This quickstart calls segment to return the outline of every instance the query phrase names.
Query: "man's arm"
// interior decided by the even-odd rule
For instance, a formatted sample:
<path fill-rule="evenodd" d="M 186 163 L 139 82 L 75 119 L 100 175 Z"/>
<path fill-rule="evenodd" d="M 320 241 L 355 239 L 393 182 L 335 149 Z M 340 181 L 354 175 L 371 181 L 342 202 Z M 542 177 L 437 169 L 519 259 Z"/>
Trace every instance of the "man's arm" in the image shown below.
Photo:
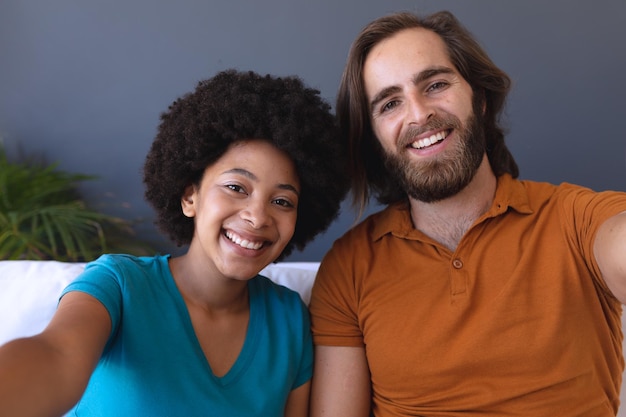
<path fill-rule="evenodd" d="M 598 230 L 594 244 L 594 252 L 597 262 L 606 284 L 613 294 L 622 304 L 626 304 L 626 211 L 610 218 L 602 224 Z"/>
<path fill-rule="evenodd" d="M 370 416 L 371 394 L 371 388 L 370 375 L 364 348 L 358 347 L 316 346 L 311 398 L 311 417 L 366 417 Z"/>

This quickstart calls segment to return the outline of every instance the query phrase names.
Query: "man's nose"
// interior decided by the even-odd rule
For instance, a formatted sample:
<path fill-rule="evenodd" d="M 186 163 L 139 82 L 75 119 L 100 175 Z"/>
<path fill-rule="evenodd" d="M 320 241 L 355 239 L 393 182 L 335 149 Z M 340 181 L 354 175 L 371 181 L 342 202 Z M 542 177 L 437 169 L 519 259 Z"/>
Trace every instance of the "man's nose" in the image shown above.
<path fill-rule="evenodd" d="M 407 100 L 407 119 L 408 123 L 418 126 L 421 126 L 427 123 L 431 116 L 435 114 L 434 108 L 427 98 L 423 97 L 418 94 L 412 94 Z"/>

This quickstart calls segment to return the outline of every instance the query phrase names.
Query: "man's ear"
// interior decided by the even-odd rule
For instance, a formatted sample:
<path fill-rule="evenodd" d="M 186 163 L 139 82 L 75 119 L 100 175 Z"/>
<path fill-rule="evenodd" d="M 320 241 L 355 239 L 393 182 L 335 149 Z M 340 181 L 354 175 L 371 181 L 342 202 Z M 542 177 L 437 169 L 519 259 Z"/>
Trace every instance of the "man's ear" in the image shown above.
<path fill-rule="evenodd" d="M 188 217 L 191 218 L 195 217 L 196 211 L 195 203 L 197 196 L 196 191 L 196 187 L 192 184 L 187 186 L 181 198 L 181 206 L 183 214 Z"/>
<path fill-rule="evenodd" d="M 486 113 L 487 107 L 487 102 L 485 90 L 481 90 L 479 94 L 480 94 L 480 97 L 479 97 L 481 105 L 482 113 L 483 117 Z"/>

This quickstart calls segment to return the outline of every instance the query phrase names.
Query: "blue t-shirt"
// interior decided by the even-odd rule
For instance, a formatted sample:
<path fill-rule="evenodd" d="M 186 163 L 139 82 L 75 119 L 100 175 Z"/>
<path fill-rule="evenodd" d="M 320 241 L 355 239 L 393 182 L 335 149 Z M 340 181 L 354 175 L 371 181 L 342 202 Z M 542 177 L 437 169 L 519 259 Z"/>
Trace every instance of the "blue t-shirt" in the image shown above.
<path fill-rule="evenodd" d="M 283 416 L 285 403 L 289 392 L 311 379 L 313 356 L 308 311 L 298 294 L 259 275 L 249 281 L 250 316 L 245 341 L 237 360 L 227 374 L 217 378 L 212 372 L 196 336 L 184 301 L 176 286 L 168 265 L 169 256 L 139 257 L 124 255 L 104 255 L 97 260 L 87 265 L 84 272 L 64 290 L 63 294 L 72 291 L 86 292 L 101 301 L 111 316 L 112 330 L 103 354 L 82 398 L 69 415 L 80 416 L 265 416 Z"/>

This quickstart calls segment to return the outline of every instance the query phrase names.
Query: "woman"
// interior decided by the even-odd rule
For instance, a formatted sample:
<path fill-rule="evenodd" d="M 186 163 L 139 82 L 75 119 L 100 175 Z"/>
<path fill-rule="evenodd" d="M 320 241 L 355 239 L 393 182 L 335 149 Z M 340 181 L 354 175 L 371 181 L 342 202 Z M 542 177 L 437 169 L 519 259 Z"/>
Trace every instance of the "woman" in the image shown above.
<path fill-rule="evenodd" d="M 347 190 L 343 149 L 338 147 L 334 118 L 317 90 L 308 88 L 296 77 L 274 77 L 230 70 L 199 83 L 195 91 L 176 100 L 162 116 L 159 130 L 143 167 L 147 199 L 157 211 L 157 224 L 176 244 L 189 246 L 182 256 L 135 257 L 130 255 L 104 255 L 86 266 L 85 272 L 63 291 L 56 314 L 42 334 L 6 343 L 0 350 L 0 415 L 40 416 L 59 415 L 71 408 L 74 416 L 122 415 L 179 416 L 306 416 L 312 367 L 312 348 L 307 310 L 297 294 L 257 274 L 267 265 L 288 255 L 294 248 L 300 249 L 334 220 Z"/>

